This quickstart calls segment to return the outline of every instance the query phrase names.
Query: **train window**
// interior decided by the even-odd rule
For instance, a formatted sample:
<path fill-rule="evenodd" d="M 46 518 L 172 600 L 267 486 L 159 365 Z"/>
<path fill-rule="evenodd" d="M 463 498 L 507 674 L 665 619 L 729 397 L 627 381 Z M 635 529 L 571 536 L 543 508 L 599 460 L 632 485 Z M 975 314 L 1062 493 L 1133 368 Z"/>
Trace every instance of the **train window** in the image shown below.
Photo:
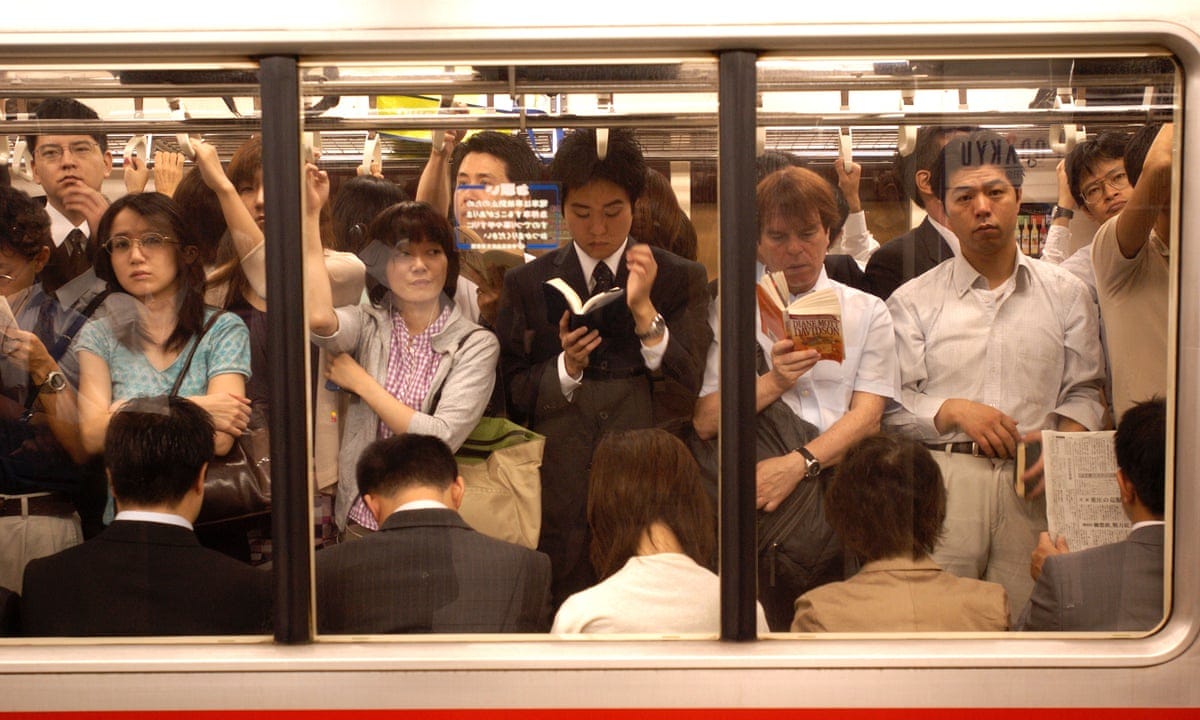
<path fill-rule="evenodd" d="M 1171 399 L 1169 311 L 1173 276 L 1170 203 L 1174 123 L 1181 109 L 1177 68 L 1167 56 L 808 59 L 764 55 L 758 60 L 758 258 L 771 311 L 754 331 L 773 370 L 758 381 L 792 413 L 812 424 L 800 454 L 766 436 L 784 423 L 764 409 L 759 417 L 759 441 L 758 502 L 772 511 L 759 517 L 759 590 L 791 582 L 772 630 L 800 633 L 1049 630 L 1150 632 L 1165 618 L 1163 546 L 1168 447 L 1166 412 Z M 771 515 L 796 507 L 792 536 L 775 535 Z M 1144 553 L 1117 570 L 1125 552 Z"/>
<path fill-rule="evenodd" d="M 266 324 L 262 294 L 263 214 L 258 75 L 253 63 L 180 66 L 8 67 L 3 74 L 3 231 L 0 235 L 3 291 L 3 468 L 0 472 L 3 533 L 0 585 L 21 596 L 20 633 L 36 636 L 246 635 L 265 639 L 272 626 L 270 506 L 262 496 L 238 497 L 243 479 L 262 480 L 254 459 L 268 457 L 251 439 L 265 430 L 269 397 L 261 331 Z"/>

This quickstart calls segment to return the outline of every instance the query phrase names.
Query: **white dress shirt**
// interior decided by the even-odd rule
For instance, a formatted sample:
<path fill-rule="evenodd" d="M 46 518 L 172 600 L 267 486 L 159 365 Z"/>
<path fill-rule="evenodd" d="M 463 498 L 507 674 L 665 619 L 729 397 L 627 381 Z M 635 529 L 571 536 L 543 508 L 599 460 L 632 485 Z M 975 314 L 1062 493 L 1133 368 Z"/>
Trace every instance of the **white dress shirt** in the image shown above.
<path fill-rule="evenodd" d="M 885 417 L 886 424 L 901 427 L 927 441 L 947 442 L 970 440 L 964 432 L 937 433 L 933 419 L 946 399 L 961 398 L 998 408 L 1015 420 L 1021 433 L 1056 427 L 1056 414 L 1075 420 L 1090 430 L 1099 428 L 1103 409 L 1100 402 L 1103 369 L 1096 308 L 1082 282 L 1062 268 L 1018 254 L 1014 273 L 1002 286 L 989 291 L 987 280 L 959 255 L 900 287 L 887 302 L 893 318 L 902 377 L 901 400 L 904 408 Z"/>
<path fill-rule="evenodd" d="M 823 269 L 810 292 L 831 287 L 837 295 L 841 306 L 845 356 L 842 363 L 822 359 L 797 380 L 793 388 L 781 396 L 785 403 L 800 417 L 816 425 L 822 433 L 846 413 L 854 392 L 865 392 L 891 399 L 898 398 L 899 374 L 891 319 L 885 305 L 879 298 L 831 280 Z M 703 387 L 699 395 L 704 396 L 719 390 L 719 333 L 714 303 L 709 316 L 714 335 L 707 357 Z M 770 365 L 773 340 L 763 332 L 756 307 L 755 331 L 757 339 Z"/>

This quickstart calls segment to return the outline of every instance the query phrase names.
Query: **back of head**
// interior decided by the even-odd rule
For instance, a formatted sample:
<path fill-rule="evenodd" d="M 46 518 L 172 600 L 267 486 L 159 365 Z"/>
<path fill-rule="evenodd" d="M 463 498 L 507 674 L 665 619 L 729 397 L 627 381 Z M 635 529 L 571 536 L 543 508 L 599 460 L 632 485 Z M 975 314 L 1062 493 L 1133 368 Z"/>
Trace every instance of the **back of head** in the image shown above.
<path fill-rule="evenodd" d="M 387 294 L 386 264 L 392 250 L 406 243 L 430 242 L 440 245 L 447 259 L 447 271 L 443 289 L 446 296 L 453 299 L 457 289 L 457 281 L 460 269 L 460 261 L 453 228 L 446 217 L 424 202 L 404 201 L 388 207 L 379 213 L 370 223 L 367 229 L 367 244 L 381 252 L 368 251 L 360 254 L 367 267 L 367 288 L 372 302 L 379 304 Z"/>
<path fill-rule="evenodd" d="M 1136 404 L 1123 414 L 1116 428 L 1115 446 L 1118 465 L 1133 484 L 1139 499 L 1154 516 L 1162 517 L 1165 511 L 1166 411 L 1165 401 L 1159 397 Z"/>
<path fill-rule="evenodd" d="M 372 442 L 363 452 L 355 469 L 360 493 L 380 497 L 394 498 L 406 489 L 422 487 L 444 491 L 453 484 L 458 474 L 457 466 L 452 452 L 445 442 L 433 436 L 407 433 Z"/>
<path fill-rule="evenodd" d="M 711 501 L 701 485 L 699 466 L 681 440 L 661 429 L 644 429 L 606 434 L 600 441 L 593 455 L 589 484 L 587 514 L 592 533 L 590 559 L 601 580 L 618 571 L 636 552 L 642 536 L 656 522 L 664 524 L 674 534 L 685 554 L 702 566 L 709 566 L 715 542 L 715 527 Z"/>
<path fill-rule="evenodd" d="M 494 131 L 483 131 L 470 136 L 456 146 L 451 161 L 451 178 L 456 179 L 460 164 L 468 154 L 475 153 L 487 154 L 497 158 L 504 163 L 509 182 L 535 182 L 542 179 L 544 172 L 543 165 L 524 136 Z"/>
<path fill-rule="evenodd" d="M 60 97 L 51 97 L 39 104 L 32 114 L 39 120 L 90 120 L 99 121 L 100 117 L 97 112 L 90 107 L 72 98 Z M 66 133 L 43 133 L 47 134 L 82 135 L 89 135 L 100 147 L 101 152 L 105 152 L 108 148 L 106 135 L 98 132 L 68 132 Z M 37 134 L 26 136 L 27 146 L 31 153 L 37 146 Z"/>
<path fill-rule="evenodd" d="M 1128 139 L 1125 135 L 1113 132 L 1105 132 L 1092 139 L 1078 144 L 1067 154 L 1065 166 L 1070 191 L 1077 204 L 1081 207 L 1087 207 L 1081 192 L 1081 184 L 1084 173 L 1096 174 L 1096 169 L 1102 162 L 1123 159 Z"/>
<path fill-rule="evenodd" d="M 202 264 L 210 266 L 217 263 L 217 251 L 227 227 L 219 199 L 215 193 L 205 182 L 199 171 L 186 173 L 172 195 L 188 224 L 194 229 Z"/>
<path fill-rule="evenodd" d="M 690 220 L 680 205 L 669 180 L 661 172 L 648 168 L 646 188 L 640 201 L 636 204 L 633 214 L 633 222 L 630 234 L 639 241 L 662 248 L 687 259 L 695 260 L 698 252 L 696 232 Z"/>
<path fill-rule="evenodd" d="M 625 191 L 631 203 L 635 204 L 644 191 L 646 182 L 646 167 L 642 152 L 632 132 L 626 129 L 616 128 L 610 130 L 604 159 L 600 159 L 597 153 L 596 132 L 592 130 L 575 130 L 562 141 L 549 169 L 549 177 L 563 185 L 562 202 L 566 203 L 571 191 L 578 189 L 596 180 L 604 180 L 612 183 Z"/>
<path fill-rule="evenodd" d="M 362 175 L 349 179 L 341 185 L 331 207 L 332 228 L 336 249 L 358 254 L 366 244 L 366 230 L 374 218 L 383 210 L 393 205 L 410 199 L 400 186 L 385 179 L 369 175 Z"/>
<path fill-rule="evenodd" d="M 1021 188 L 1023 181 L 1024 169 L 1013 145 L 1000 135 L 990 130 L 977 130 L 968 134 L 952 137 L 942 150 L 931 171 L 930 184 L 936 197 L 944 201 L 953 175 L 959 171 L 994 166 L 1000 169 L 1014 188 Z"/>
<path fill-rule="evenodd" d="M 916 559 L 932 551 L 940 534 L 946 513 L 946 496 L 940 471 L 928 450 L 918 441 L 896 435 L 880 434 L 864 439 L 849 449 L 826 492 L 825 503 L 827 520 L 842 539 L 846 548 L 867 562 L 891 557 L 910 556 Z"/>
<path fill-rule="evenodd" d="M 896 170 L 901 179 L 903 189 L 907 197 L 917 204 L 921 209 L 925 207 L 924 200 L 917 188 L 916 175 L 918 171 L 931 172 L 937 163 L 943 147 L 951 137 L 960 134 L 969 134 L 977 128 L 965 126 L 923 126 L 918 131 L 916 142 L 913 152 L 907 157 L 897 156 Z"/>
<path fill-rule="evenodd" d="M 43 206 L 21 190 L 9 187 L 0 187 L 0 251 L 13 254 L 31 260 L 44 248 L 54 248 L 50 228 L 50 219 Z"/>
<path fill-rule="evenodd" d="M 791 167 L 804 167 L 800 159 L 788 153 L 777 151 L 765 151 L 756 158 L 756 178 L 759 183 L 770 174 Z"/>
<path fill-rule="evenodd" d="M 827 180 L 816 173 L 805 168 L 792 166 L 770 174 L 759 183 L 756 190 L 756 205 L 759 234 L 772 219 L 781 218 L 796 224 L 807 223 L 815 216 L 827 231 L 840 224 L 840 215 L 833 188 Z"/>
<path fill-rule="evenodd" d="M 1141 173 L 1146 155 L 1162 127 L 1162 123 L 1147 123 L 1130 138 L 1125 148 L 1124 154 L 1125 168 L 1130 184 L 1136 186 Z"/>
<path fill-rule="evenodd" d="M 124 508 L 175 505 L 194 485 L 202 467 L 214 457 L 213 425 L 207 412 L 191 401 L 177 396 L 157 396 L 130 400 L 113 415 L 105 436 L 104 460 L 111 479 L 114 494 Z"/>

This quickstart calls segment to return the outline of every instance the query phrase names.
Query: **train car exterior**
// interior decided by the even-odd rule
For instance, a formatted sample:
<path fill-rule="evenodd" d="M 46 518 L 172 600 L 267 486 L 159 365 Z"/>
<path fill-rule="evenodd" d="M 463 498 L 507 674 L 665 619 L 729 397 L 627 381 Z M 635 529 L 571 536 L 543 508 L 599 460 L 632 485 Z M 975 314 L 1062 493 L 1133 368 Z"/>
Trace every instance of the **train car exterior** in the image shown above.
<path fill-rule="evenodd" d="M 691 57 L 712 65 L 717 76 L 720 172 L 730 172 L 730 153 L 753 148 L 753 96 L 737 86 L 760 58 L 774 56 L 833 62 L 851 58 L 1169 57 L 1177 64 L 1175 222 L 1178 252 L 1173 258 L 1168 449 L 1174 478 L 1167 564 L 1170 612 L 1151 634 L 775 635 L 754 639 L 743 632 L 747 602 L 736 599 L 738 582 L 728 577 L 730 609 L 720 639 L 567 639 L 532 636 L 315 637 L 310 551 L 276 559 L 277 612 L 274 638 L 106 640 L 0 639 L 0 718 L 92 712 L 98 717 L 301 716 L 340 711 L 369 712 L 380 717 L 1013 717 L 1200 717 L 1200 523 L 1195 522 L 1200 500 L 1200 304 L 1200 182 L 1200 114 L 1186 112 L 1200 87 L 1200 8 L 1184 0 L 1056 6 L 1026 0 L 1001 6 L 923 7 L 867 2 L 854 6 L 674 6 L 620 1 L 594 6 L 530 7 L 460 0 L 444 6 L 371 2 L 249 6 L 227 2 L 149 12 L 140 3 L 115 0 L 101 7 L 76 5 L 5 12 L 7 29 L 0 39 L 0 84 L 8 71 L 53 71 L 68 79 L 81 68 L 214 67 L 260 70 L 262 134 L 269 139 L 265 162 L 298 175 L 304 104 L 317 90 L 300 82 L 306 68 L 391 62 L 433 65 L 672 61 Z M 267 188 L 269 294 L 291 300 L 303 297 L 299 258 L 300 185 L 282 182 Z M 296 408 L 307 408 L 306 336 L 302 302 L 278 303 L 279 338 L 290 338 L 271 391 Z M 301 410 L 275 424 L 278 476 L 309 477 L 308 416 Z M 276 494 L 276 538 L 309 539 L 307 484 L 292 497 Z M 721 238 L 753 228 L 753 215 L 735 211 L 729 180 L 752 175 L 720 175 Z M 749 288 L 752 263 L 729 242 L 720 248 L 720 274 Z M 753 461 L 724 444 L 726 477 L 745 474 Z M 734 394 L 730 403 L 745 418 L 754 412 Z M 750 126 L 730 109 L 750 105 Z M 739 413 L 725 411 L 725 428 L 735 427 Z M 753 588 L 752 568 L 739 586 Z"/>

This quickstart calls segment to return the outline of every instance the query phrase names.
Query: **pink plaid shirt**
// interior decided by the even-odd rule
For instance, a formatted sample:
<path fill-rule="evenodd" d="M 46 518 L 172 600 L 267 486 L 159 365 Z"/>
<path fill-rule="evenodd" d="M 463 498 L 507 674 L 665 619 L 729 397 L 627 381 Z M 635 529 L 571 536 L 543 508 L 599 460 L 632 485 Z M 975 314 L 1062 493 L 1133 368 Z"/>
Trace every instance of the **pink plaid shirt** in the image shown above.
<path fill-rule="evenodd" d="M 400 313 L 393 309 L 392 315 L 393 329 L 386 376 L 382 385 L 391 395 L 409 407 L 419 411 L 428 395 L 442 358 L 432 347 L 432 337 L 444 329 L 450 317 L 450 305 L 443 308 L 441 313 L 425 330 L 415 335 L 410 334 Z M 378 530 L 378 523 L 360 496 L 350 510 L 349 519 L 370 530 Z M 384 439 L 395 433 L 380 419 L 377 438 Z"/>

